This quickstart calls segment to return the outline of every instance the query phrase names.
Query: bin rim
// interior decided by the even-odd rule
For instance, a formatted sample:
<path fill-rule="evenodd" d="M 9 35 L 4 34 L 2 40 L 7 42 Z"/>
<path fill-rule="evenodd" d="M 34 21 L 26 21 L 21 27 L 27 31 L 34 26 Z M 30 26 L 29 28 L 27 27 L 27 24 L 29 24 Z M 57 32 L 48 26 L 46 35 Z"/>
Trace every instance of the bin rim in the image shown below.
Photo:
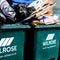
<path fill-rule="evenodd" d="M 41 28 L 60 28 L 60 24 L 55 24 L 53 25 L 39 25 L 35 26 L 36 29 Z"/>
<path fill-rule="evenodd" d="M 4 25 L 0 27 L 0 29 L 27 29 L 32 28 L 28 25 L 22 25 L 10 24 L 6 24 L 8 25 Z"/>

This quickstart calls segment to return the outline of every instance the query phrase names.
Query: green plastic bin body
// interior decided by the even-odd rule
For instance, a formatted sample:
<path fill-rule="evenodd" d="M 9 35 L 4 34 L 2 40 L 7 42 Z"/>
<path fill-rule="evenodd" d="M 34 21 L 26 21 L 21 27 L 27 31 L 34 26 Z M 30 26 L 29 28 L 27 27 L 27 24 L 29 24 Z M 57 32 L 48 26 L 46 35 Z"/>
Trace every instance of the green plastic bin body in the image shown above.
<path fill-rule="evenodd" d="M 2 26 L 0 29 L 0 60 L 23 60 L 24 58 L 24 47 L 25 41 L 26 37 L 25 39 L 26 31 L 26 30 L 30 28 L 29 26 L 19 25 L 4 25 L 6 26 Z"/>
<path fill-rule="evenodd" d="M 59 25 L 39 25 L 41 26 L 36 26 L 34 30 L 34 60 L 48 60 L 54 58 L 58 58 L 59 48 L 59 35 L 58 37 L 59 33 Z"/>

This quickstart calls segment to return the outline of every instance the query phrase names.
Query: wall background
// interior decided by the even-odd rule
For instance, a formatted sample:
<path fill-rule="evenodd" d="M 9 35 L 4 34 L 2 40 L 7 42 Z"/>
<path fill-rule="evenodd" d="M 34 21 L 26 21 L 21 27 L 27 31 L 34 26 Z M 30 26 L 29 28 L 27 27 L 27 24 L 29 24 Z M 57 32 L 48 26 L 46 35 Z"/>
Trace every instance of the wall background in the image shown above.
<path fill-rule="evenodd" d="M 53 13 L 58 15 L 60 20 L 60 0 L 54 0 L 52 1 L 55 2 L 56 1 L 56 5 L 53 9 L 53 11 L 52 9 Z"/>
<path fill-rule="evenodd" d="M 59 8 L 60 8 L 59 4 L 60 6 L 60 0 L 54 0 L 52 1 L 56 2 L 56 6 L 54 7 Z"/>

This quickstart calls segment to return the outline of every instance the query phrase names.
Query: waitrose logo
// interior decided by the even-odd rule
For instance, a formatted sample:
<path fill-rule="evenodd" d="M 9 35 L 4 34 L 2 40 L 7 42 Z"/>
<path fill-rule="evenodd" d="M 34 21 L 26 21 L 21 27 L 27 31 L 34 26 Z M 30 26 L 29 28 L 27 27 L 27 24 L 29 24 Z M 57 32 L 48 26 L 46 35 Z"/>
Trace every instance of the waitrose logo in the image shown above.
<path fill-rule="evenodd" d="M 53 39 L 55 35 L 54 33 L 52 34 L 48 34 L 45 42 L 43 42 L 43 46 L 52 45 L 52 44 L 56 44 L 56 40 L 53 40 Z"/>
<path fill-rule="evenodd" d="M 0 47 L 5 46 L 9 46 L 12 42 L 14 38 L 15 37 L 11 37 L 9 38 L 2 38 L 0 41 Z"/>
<path fill-rule="evenodd" d="M 10 46 L 14 39 L 14 37 L 10 37 L 8 38 L 2 38 L 0 41 L 0 54 L 3 53 L 12 52 L 17 50 L 17 46 Z"/>

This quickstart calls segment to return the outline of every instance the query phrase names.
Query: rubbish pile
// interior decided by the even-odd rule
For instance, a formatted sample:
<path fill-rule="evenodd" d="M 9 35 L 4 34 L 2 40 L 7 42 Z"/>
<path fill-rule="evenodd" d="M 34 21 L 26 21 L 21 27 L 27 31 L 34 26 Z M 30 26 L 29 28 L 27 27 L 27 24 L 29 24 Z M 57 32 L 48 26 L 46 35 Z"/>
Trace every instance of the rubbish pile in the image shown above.
<path fill-rule="evenodd" d="M 47 0 L 44 2 L 41 0 L 37 1 L 35 1 L 31 3 L 28 7 L 31 7 L 34 11 L 30 14 L 30 16 L 23 20 L 25 21 L 30 19 L 34 17 L 35 18 L 37 18 L 35 20 L 33 19 L 31 24 L 33 25 L 46 24 L 55 24 L 59 22 L 60 22 L 58 19 L 58 16 L 57 15 L 53 15 L 52 10 L 52 8 L 57 4 L 51 1 L 52 0 Z M 35 9 L 36 10 L 34 10 L 34 9 Z"/>
<path fill-rule="evenodd" d="M 1 20 L 4 20 L 5 25 L 6 24 L 8 23 L 9 24 L 13 24 L 17 23 L 24 24 L 30 24 L 36 26 L 34 25 L 47 24 L 55 24 L 60 22 L 60 20 L 58 20 L 58 16 L 53 14 L 52 9 L 56 4 L 56 2 L 52 2 L 52 0 L 35 0 L 37 1 L 33 1 L 33 2 L 29 4 L 30 3 L 18 3 L 17 5 L 13 5 L 12 8 L 14 9 L 13 12 L 14 10 L 13 14 L 15 11 L 16 14 L 13 18 L 14 20 L 13 20 L 7 16 L 5 15 L 4 17 L 4 15 L 0 14 L 0 16 L 2 15 L 2 17 L 0 17 L 0 20 L 1 18 L 0 23 L 1 22 L 4 22 L 2 21 Z M 8 12 L 6 8 L 6 12 L 7 11 L 6 13 Z M 14 15 L 9 16 L 11 17 Z M 2 7 L 4 8 L 6 7 Z M 14 21 L 15 19 L 16 21 Z M 7 5 L 6 4 L 6 6 L 7 6 Z M 4 10 L 5 9 L 3 9 L 3 10 Z M 8 8 L 8 10 L 9 10 L 9 9 Z M 12 14 L 12 13 L 11 12 L 11 14 Z M 9 15 L 9 14 L 8 13 L 8 15 Z M 7 17 L 8 17 L 8 18 L 7 19 Z"/>

